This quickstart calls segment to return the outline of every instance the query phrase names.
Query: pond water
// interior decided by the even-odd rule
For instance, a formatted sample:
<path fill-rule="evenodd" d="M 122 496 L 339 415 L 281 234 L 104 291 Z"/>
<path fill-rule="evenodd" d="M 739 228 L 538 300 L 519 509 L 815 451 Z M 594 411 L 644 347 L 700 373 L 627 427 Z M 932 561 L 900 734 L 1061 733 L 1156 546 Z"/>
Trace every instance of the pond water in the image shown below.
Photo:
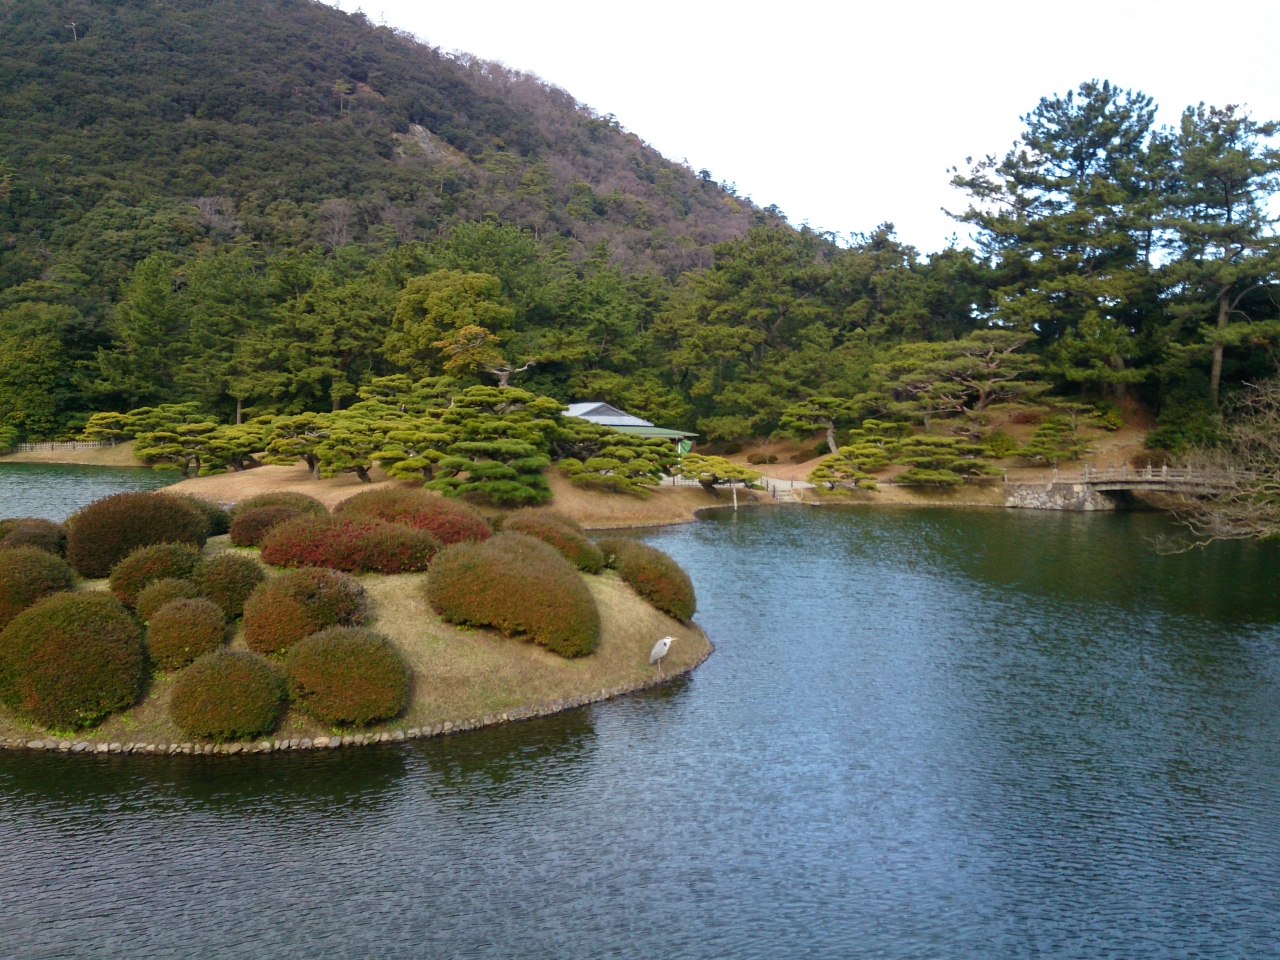
<path fill-rule="evenodd" d="M 76 510 L 93 501 L 117 492 L 136 490 L 153 490 L 177 482 L 181 478 L 176 471 L 162 471 L 149 468 L 90 466 L 48 463 L 22 463 L 0 462 L 0 517 L 42 517 L 60 522 Z"/>
<path fill-rule="evenodd" d="M 646 536 L 690 569 L 699 591 L 699 618 L 719 649 L 692 677 L 664 689 L 541 720 L 394 747 L 235 759 L 0 754 L 0 952 L 9 957 L 755 957 L 908 958 L 1023 957 L 1226 958 L 1276 956 L 1280 932 L 1280 550 L 1233 543 L 1176 558 L 1154 555 L 1149 540 L 1166 522 L 1154 515 L 1089 516 L 1011 511 L 795 509 L 732 513 Z"/>

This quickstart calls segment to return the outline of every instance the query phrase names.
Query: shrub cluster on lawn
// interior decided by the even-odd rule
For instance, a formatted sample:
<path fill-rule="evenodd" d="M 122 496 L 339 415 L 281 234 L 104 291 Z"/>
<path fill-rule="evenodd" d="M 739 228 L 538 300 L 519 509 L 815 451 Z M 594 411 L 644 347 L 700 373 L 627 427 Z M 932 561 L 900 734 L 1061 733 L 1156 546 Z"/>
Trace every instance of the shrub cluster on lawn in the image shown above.
<path fill-rule="evenodd" d="M 140 547 L 161 543 L 184 543 L 199 547 L 204 546 L 208 521 L 202 512 L 176 497 L 149 493 L 125 492 L 101 499 L 77 511 L 67 522 L 67 558 L 76 571 L 86 578 L 106 577 L 114 565 Z"/>
<path fill-rule="evenodd" d="M 195 548 L 185 543 L 160 543 L 138 548 L 111 568 L 109 579 L 110 590 L 120 601 L 130 608 L 134 607 L 139 593 L 153 582 L 163 579 L 190 579 L 201 562 L 200 552 Z"/>
<path fill-rule="evenodd" d="M 97 723 L 108 714 L 135 704 L 143 690 L 146 674 L 146 657 L 139 624 L 116 599 L 102 591 L 53 593 L 17 615 L 0 634 L 0 700 L 23 716 L 54 729 L 68 729 Z"/>
<path fill-rule="evenodd" d="M 599 547 L 586 537 L 577 523 L 570 518 L 554 513 L 541 513 L 529 511 L 517 511 L 504 520 L 502 529 L 532 536 L 552 546 L 581 571 L 594 574 L 599 573 L 605 566 L 604 557 Z"/>
<path fill-rule="evenodd" d="M 233 545 L 240 547 L 257 547 L 271 529 L 283 523 L 305 515 L 316 516 L 289 506 L 277 505 L 259 507 L 238 512 L 230 525 L 230 538 Z"/>
<path fill-rule="evenodd" d="M 223 649 L 204 655 L 181 673 L 175 682 L 169 704 L 170 716 L 185 733 L 195 739 L 232 740 L 266 734 L 275 728 L 284 706 L 285 684 L 280 671 L 260 656 L 251 653 Z"/>
<path fill-rule="evenodd" d="M 289 571 L 265 581 L 255 589 L 244 605 L 244 640 L 252 650 L 266 654 L 282 652 L 303 638 L 330 626 L 359 624 L 366 616 L 366 600 L 364 588 L 351 576 L 334 570 L 309 568 Z"/>
<path fill-rule="evenodd" d="M 427 582 L 427 597 L 434 610 L 453 623 L 492 626 L 509 635 L 524 635 L 566 658 L 588 654 L 596 647 L 600 634 L 600 616 L 593 597 L 576 569 L 551 546 L 527 535 L 505 531 L 482 543 L 460 543 L 444 549 L 434 561 Z"/>
<path fill-rule="evenodd" d="M 219 606 L 228 619 L 236 619 L 242 615 L 245 602 L 266 575 L 261 565 L 251 557 L 229 552 L 220 554 L 202 564 L 194 574 L 194 581 L 201 594 Z"/>
<path fill-rule="evenodd" d="M 319 517 L 303 516 L 272 528 L 262 542 L 262 559 L 269 564 L 290 567 L 324 567 L 351 572 L 376 572 L 389 574 L 424 571 L 440 547 L 440 541 L 427 531 L 370 517 L 350 516 Z"/>
<path fill-rule="evenodd" d="M 696 598 L 692 583 L 686 572 L 668 555 L 646 544 L 628 538 L 610 538 L 598 542 L 609 564 L 642 597 L 656 608 L 679 620 L 688 622 L 696 610 Z"/>
<path fill-rule="evenodd" d="M 174 493 L 167 491 L 161 491 L 161 495 L 173 498 L 195 509 L 205 517 L 206 523 L 206 536 L 217 536 L 229 533 L 231 518 L 227 510 L 215 503 L 191 495 Z"/>
<path fill-rule="evenodd" d="M 233 522 L 242 512 L 267 507 L 285 507 L 299 512 L 323 516 L 330 512 L 322 502 L 306 494 L 291 492 L 273 492 L 255 495 L 233 505 L 229 511 Z"/>
<path fill-rule="evenodd" d="M 171 600 L 195 598 L 201 596 L 201 592 L 192 580 L 177 578 L 166 578 L 151 582 L 138 593 L 134 607 L 135 614 L 140 621 L 147 623 L 155 612 Z"/>
<path fill-rule="evenodd" d="M 334 514 L 374 518 L 411 527 L 429 532 L 445 545 L 466 541 L 484 541 L 491 536 L 492 531 L 479 512 L 462 501 L 446 498 L 419 488 L 385 488 L 363 492 L 340 503 Z"/>
<path fill-rule="evenodd" d="M 174 669 L 184 666 L 202 655 L 219 649 L 226 639 L 226 619 L 221 609 L 209 600 L 201 598 L 180 598 L 171 600 L 155 611 L 147 625 L 146 643 L 149 654 L 156 664 L 166 669 Z"/>
<path fill-rule="evenodd" d="M 72 589 L 75 575 L 66 561 L 55 555 L 32 545 L 8 549 L 0 549 L 0 628 L 21 612 L 49 594 Z"/>
<path fill-rule="evenodd" d="M 60 556 L 65 556 L 66 532 L 62 525 L 43 518 L 14 518 L 0 521 L 0 549 L 6 549 L 26 546 L 35 547 Z"/>
<path fill-rule="evenodd" d="M 319 722 L 328 725 L 361 725 L 393 717 L 406 707 L 410 690 L 409 669 L 395 646 L 385 637 L 363 628 L 333 627 L 307 637 L 290 649 L 286 657 L 285 668 L 290 697 L 298 708 Z"/>

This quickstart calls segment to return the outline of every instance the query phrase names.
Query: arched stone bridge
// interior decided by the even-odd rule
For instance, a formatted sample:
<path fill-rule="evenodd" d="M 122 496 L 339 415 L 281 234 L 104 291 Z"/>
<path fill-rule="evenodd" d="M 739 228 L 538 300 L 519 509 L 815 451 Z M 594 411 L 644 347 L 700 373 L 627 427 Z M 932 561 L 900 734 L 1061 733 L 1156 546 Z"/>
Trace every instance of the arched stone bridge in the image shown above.
<path fill-rule="evenodd" d="M 1004 488 L 1006 507 L 1078 511 L 1090 511 L 1123 509 L 1135 493 L 1150 492 L 1195 496 L 1226 489 L 1237 481 L 1233 475 L 1186 469 L 1155 468 L 1150 465 L 1139 471 L 1126 466 L 1101 470 L 1086 463 L 1079 472 L 1065 473 L 1055 468 L 1049 481 L 1006 481 Z"/>

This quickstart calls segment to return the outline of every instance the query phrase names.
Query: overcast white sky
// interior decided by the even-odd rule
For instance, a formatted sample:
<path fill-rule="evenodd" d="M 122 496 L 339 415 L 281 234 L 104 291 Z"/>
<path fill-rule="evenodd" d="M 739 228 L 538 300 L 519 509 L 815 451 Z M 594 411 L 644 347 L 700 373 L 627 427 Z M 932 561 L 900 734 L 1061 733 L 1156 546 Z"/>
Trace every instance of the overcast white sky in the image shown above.
<path fill-rule="evenodd" d="M 987 153 L 1003 153 L 1020 131 L 1019 118 L 1045 96 L 1095 77 L 1146 91 L 1161 105 L 1160 122 L 1169 123 L 1190 103 L 1247 103 L 1257 119 L 1280 119 L 1280 2 L 1097 2 L 871 3 L 861 2 L 737 3 L 659 0 L 624 4 L 566 0 L 465 2 L 426 0 L 361 0 L 369 18 L 408 30 L 444 50 L 463 50 L 539 75 L 601 112 L 610 114 L 666 155 L 732 183 L 762 206 L 775 202 L 793 222 L 846 234 L 892 220 L 902 238 L 928 252 L 941 247 L 958 228 L 939 208 L 961 209 L 965 199 L 948 185 L 947 168 Z M 341 0 L 342 10 L 355 10 L 357 0 Z"/>

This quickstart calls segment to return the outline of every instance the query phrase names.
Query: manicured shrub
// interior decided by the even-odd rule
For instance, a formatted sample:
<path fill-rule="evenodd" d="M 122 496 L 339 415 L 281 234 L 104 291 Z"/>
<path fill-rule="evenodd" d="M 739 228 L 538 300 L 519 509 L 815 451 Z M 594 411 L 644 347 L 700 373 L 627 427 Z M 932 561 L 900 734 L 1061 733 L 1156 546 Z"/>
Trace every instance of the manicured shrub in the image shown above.
<path fill-rule="evenodd" d="M 285 669 L 290 697 L 297 707 L 320 723 L 328 725 L 363 725 L 395 716 L 405 708 L 409 694 L 409 670 L 400 653 L 388 639 L 374 632 L 357 628 L 333 627 L 307 637 L 291 648 L 286 657 Z"/>
<path fill-rule="evenodd" d="M 681 621 L 689 621 L 696 609 L 696 598 L 692 583 L 686 572 L 667 554 L 639 541 L 623 538 L 602 539 L 599 544 L 611 567 L 642 597 L 659 610 Z"/>
<path fill-rule="evenodd" d="M 0 694 L 6 704 L 20 714 L 53 729 L 65 729 L 94 724 L 110 713 L 133 705 L 141 695 L 146 675 L 146 657 L 139 625 L 112 595 L 99 591 L 54 593 L 16 616 L 0 634 Z"/>
<path fill-rule="evenodd" d="M 186 494 L 180 494 L 162 491 L 161 495 L 173 498 L 199 511 L 206 518 L 206 536 L 219 536 L 229 532 L 231 520 L 230 513 L 220 505 L 204 499 Z"/>
<path fill-rule="evenodd" d="M 384 488 L 364 492 L 340 503 L 335 510 L 335 514 L 375 518 L 389 522 L 402 524 L 431 533 L 445 545 L 466 541 L 482 541 L 491 537 L 492 531 L 479 512 L 462 501 L 446 498 L 419 488 Z"/>
<path fill-rule="evenodd" d="M 109 583 L 111 590 L 120 601 L 131 607 L 135 605 L 139 593 L 149 584 L 162 579 L 190 579 L 201 562 L 200 552 L 190 545 L 181 543 L 161 543 L 138 548 L 114 566 L 110 573 Z"/>
<path fill-rule="evenodd" d="M 251 557 L 229 552 L 220 554 L 205 563 L 197 570 L 194 580 L 202 595 L 219 606 L 228 619 L 236 619 L 242 615 L 245 602 L 255 589 L 265 579 L 266 574 L 262 566 Z"/>
<path fill-rule="evenodd" d="M 189 737 L 221 741 L 248 738 L 269 733 L 275 728 L 284 705 L 285 687 L 281 673 L 263 658 L 251 653 L 223 649 L 203 656 L 182 672 L 175 682 L 169 704 L 170 717 Z"/>
<path fill-rule="evenodd" d="M 287 507 L 305 513 L 323 516 L 328 514 L 329 510 L 322 502 L 306 494 L 291 492 L 273 492 L 255 495 L 233 505 L 229 511 L 233 521 L 238 516 L 245 511 L 265 507 Z"/>
<path fill-rule="evenodd" d="M 582 533 L 576 522 L 559 514 L 518 511 L 504 520 L 503 530 L 528 534 L 554 547 L 581 571 L 595 574 L 604 569 L 604 557 L 599 548 Z"/>
<path fill-rule="evenodd" d="M 160 543 L 185 543 L 200 547 L 205 543 L 206 519 L 200 511 L 174 497 L 140 492 L 126 492 L 103 498 L 81 509 L 67 521 L 67 558 L 75 570 L 87 578 L 106 577 L 114 565 L 140 547 Z"/>
<path fill-rule="evenodd" d="M 273 528 L 262 542 L 262 560 L 273 565 L 292 567 L 318 566 L 353 572 L 376 572 L 389 574 L 425 571 L 441 545 L 430 532 L 372 518 L 356 516 L 319 517 L 303 516 Z"/>
<path fill-rule="evenodd" d="M 270 654 L 281 652 L 306 636 L 330 626 L 360 624 L 366 613 L 366 598 L 364 588 L 350 575 L 332 570 L 311 568 L 289 571 L 267 580 L 258 587 L 244 604 L 244 638 L 247 645 L 257 652 Z"/>
<path fill-rule="evenodd" d="M 34 547 L 59 556 L 65 555 L 66 533 L 62 525 L 43 518 L 19 518 L 0 522 L 0 549 L 23 547 Z"/>
<path fill-rule="evenodd" d="M 233 545 L 240 547 L 258 547 L 266 535 L 272 528 L 300 516 L 311 515 L 292 507 L 278 505 L 253 508 L 237 513 L 230 527 L 230 538 Z"/>
<path fill-rule="evenodd" d="M 0 550 L 0 629 L 22 611 L 49 594 L 72 589 L 75 576 L 65 560 L 44 550 L 31 546 L 15 548 Z"/>
<path fill-rule="evenodd" d="M 144 623 L 148 622 L 156 611 L 172 600 L 197 598 L 202 594 L 194 582 L 188 579 L 166 578 L 151 582 L 138 593 L 134 608 L 136 616 Z"/>
<path fill-rule="evenodd" d="M 222 610 L 211 601 L 201 598 L 182 598 L 170 600 L 153 613 L 148 623 L 146 639 L 147 648 L 153 661 L 167 670 L 184 666 L 202 655 L 219 649 L 225 641 L 226 620 Z"/>
<path fill-rule="evenodd" d="M 522 634 L 566 657 L 585 655 L 594 650 L 600 636 L 600 618 L 595 602 L 577 570 L 550 545 L 523 534 L 504 532 L 483 543 L 462 543 L 444 549 L 433 563 L 427 582 L 427 597 L 432 607 L 450 622 L 492 626 L 509 635 Z"/>

